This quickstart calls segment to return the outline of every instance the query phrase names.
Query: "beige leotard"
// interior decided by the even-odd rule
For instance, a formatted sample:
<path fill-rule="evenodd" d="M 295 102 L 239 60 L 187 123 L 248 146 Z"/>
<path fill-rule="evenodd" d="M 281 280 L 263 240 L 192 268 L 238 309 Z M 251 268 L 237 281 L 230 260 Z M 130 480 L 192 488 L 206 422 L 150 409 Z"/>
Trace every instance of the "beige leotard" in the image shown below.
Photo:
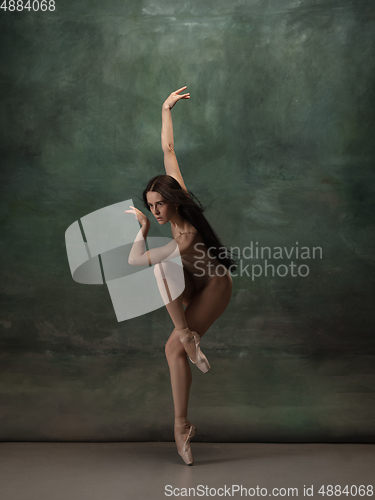
<path fill-rule="evenodd" d="M 209 281 L 216 275 L 223 276 L 224 272 L 223 267 L 216 258 L 211 258 L 202 246 L 200 245 L 199 251 L 183 255 L 181 255 L 181 260 L 185 269 L 189 272 L 193 280 L 197 290 Z M 173 239 L 175 239 L 182 235 L 187 233 L 198 234 L 197 232 L 189 231 L 187 232 L 180 232 L 180 234 Z M 203 258 L 202 256 L 202 250 L 206 252 Z M 220 268 L 216 274 L 216 270 L 219 265 Z"/>

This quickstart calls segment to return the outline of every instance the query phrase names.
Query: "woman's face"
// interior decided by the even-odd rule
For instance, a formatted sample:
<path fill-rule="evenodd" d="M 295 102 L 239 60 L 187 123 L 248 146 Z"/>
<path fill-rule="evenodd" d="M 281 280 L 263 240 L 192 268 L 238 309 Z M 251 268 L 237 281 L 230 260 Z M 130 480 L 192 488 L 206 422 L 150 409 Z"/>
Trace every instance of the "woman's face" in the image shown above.
<path fill-rule="evenodd" d="M 176 206 L 174 203 L 164 200 L 163 196 L 159 193 L 154 191 L 148 191 L 146 196 L 150 210 L 154 217 L 158 220 L 159 224 L 164 224 L 170 220 L 176 212 Z"/>

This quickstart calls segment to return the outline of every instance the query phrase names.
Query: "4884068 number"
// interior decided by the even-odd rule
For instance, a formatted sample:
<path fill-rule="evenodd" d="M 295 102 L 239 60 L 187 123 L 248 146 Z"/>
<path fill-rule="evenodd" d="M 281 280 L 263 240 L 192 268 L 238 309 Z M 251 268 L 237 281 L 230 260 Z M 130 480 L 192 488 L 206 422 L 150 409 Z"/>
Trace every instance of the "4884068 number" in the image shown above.
<path fill-rule="evenodd" d="M 20 12 L 24 10 L 33 11 L 53 11 L 56 9 L 55 0 L 28 0 L 25 4 L 23 0 L 4 0 L 1 5 L 0 8 L 6 11 L 18 11 Z"/>
<path fill-rule="evenodd" d="M 319 489 L 318 493 L 322 495 L 333 496 L 339 496 L 344 495 L 349 496 L 373 496 L 373 485 L 364 486 L 364 485 L 357 486 L 352 484 L 350 487 L 347 485 L 342 489 L 340 485 L 330 485 L 324 486 L 324 485 Z"/>

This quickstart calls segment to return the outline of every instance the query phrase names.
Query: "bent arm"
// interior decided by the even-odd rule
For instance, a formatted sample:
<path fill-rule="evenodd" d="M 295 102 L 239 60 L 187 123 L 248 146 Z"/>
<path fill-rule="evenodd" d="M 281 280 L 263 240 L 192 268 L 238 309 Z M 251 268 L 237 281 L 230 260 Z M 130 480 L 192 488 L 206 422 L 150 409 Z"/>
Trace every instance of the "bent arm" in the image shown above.
<path fill-rule="evenodd" d="M 130 252 L 128 258 L 128 263 L 131 265 L 147 265 L 148 261 L 147 256 L 145 252 L 145 242 L 148 232 L 150 228 L 150 223 L 142 225 L 142 226 L 137 235 L 134 241 Z"/>
<path fill-rule="evenodd" d="M 177 160 L 174 149 L 173 126 L 171 110 L 168 104 L 164 103 L 162 109 L 162 117 L 161 140 L 162 149 L 164 153 L 164 162 L 166 173 L 177 180 L 183 189 L 187 191 Z"/>
<path fill-rule="evenodd" d="M 136 237 L 128 257 L 128 263 L 131 265 L 141 266 L 154 264 L 177 257 L 181 255 L 178 244 L 175 240 L 170 241 L 167 245 L 146 251 L 145 242 L 150 226 L 149 224 L 145 224 L 141 228 Z M 185 251 L 186 243 L 181 245 L 182 251 Z"/>

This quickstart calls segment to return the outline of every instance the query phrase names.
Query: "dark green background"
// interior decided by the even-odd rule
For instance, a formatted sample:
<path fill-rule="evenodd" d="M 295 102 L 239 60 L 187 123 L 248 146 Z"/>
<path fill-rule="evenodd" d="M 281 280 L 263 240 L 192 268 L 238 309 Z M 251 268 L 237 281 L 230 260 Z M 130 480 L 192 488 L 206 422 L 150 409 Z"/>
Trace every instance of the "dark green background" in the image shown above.
<path fill-rule="evenodd" d="M 161 105 L 171 92 L 185 85 L 192 98 L 177 103 L 172 111 L 176 152 L 187 187 L 207 206 L 206 215 L 225 245 L 243 247 L 256 242 L 263 246 L 321 246 L 324 258 L 309 261 L 308 277 L 233 277 L 233 296 L 228 308 L 201 341 L 213 369 L 205 376 L 194 367 L 189 417 L 199 429 L 196 441 L 321 441 L 374 442 L 375 421 L 374 282 L 374 195 L 375 1 L 356 0 L 138 1 L 56 1 L 55 12 L 1 12 L 1 263 L 1 401 L 1 440 L 133 440 L 173 440 L 173 405 L 164 345 L 174 326 L 165 308 L 118 324 L 106 286 L 79 285 L 71 277 L 65 247 L 65 229 L 80 217 L 106 206 L 131 198 L 142 211 L 141 194 L 149 178 L 164 171 L 160 139 Z M 170 236 L 169 227 L 158 227 L 153 220 L 150 235 Z"/>

